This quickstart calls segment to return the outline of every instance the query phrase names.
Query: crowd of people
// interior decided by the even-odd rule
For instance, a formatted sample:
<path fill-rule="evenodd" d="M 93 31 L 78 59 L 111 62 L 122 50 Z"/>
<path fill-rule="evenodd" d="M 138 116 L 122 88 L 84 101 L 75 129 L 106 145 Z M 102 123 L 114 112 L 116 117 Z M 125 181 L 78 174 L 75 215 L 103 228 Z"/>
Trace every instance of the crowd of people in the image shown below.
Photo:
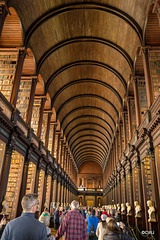
<path fill-rule="evenodd" d="M 10 221 L 6 225 L 6 219 L 1 219 L 0 226 L 1 240 L 57 240 L 61 238 L 65 240 L 119 240 L 119 239 L 124 240 L 134 239 L 130 232 L 127 230 L 127 226 L 119 220 L 116 209 L 112 209 L 108 213 L 104 206 L 103 208 L 95 208 L 79 207 L 79 202 L 75 200 L 71 202 L 70 206 L 66 206 L 65 208 L 59 207 L 53 210 L 49 213 L 46 208 L 37 220 L 35 217 L 35 213 L 37 209 L 37 194 L 28 194 L 23 197 L 21 204 L 23 211 L 20 217 Z M 49 226 L 54 228 L 57 231 L 55 236 L 52 235 Z"/>

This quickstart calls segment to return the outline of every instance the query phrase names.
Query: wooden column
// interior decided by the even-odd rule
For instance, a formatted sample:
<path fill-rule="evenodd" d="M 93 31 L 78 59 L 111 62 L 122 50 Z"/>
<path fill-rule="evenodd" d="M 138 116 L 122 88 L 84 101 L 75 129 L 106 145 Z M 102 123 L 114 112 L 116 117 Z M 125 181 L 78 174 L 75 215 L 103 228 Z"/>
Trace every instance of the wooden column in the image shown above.
<path fill-rule="evenodd" d="M 8 9 L 6 7 L 5 1 L 1 1 L 0 4 L 0 38 L 2 33 L 2 32 L 5 20 L 8 13 Z"/>
<path fill-rule="evenodd" d="M 127 103 L 128 117 L 129 131 L 129 141 L 132 139 L 133 135 L 132 119 L 131 110 L 131 97 L 127 97 Z"/>
<path fill-rule="evenodd" d="M 21 77 L 23 66 L 24 61 L 26 54 L 26 50 L 24 49 L 19 49 L 19 52 L 17 62 L 15 74 L 14 79 L 12 91 L 10 103 L 11 103 L 13 107 L 17 107 L 16 106 L 18 95 L 19 87 L 20 85 Z"/>
<path fill-rule="evenodd" d="M 13 149 L 13 146 L 10 144 L 9 143 L 6 147 L 5 159 L 3 168 L 0 181 L 1 182 L 0 187 L 0 202 L 2 202 L 4 197 L 6 193 L 6 190 L 8 181 L 10 166 L 11 162 L 11 158 Z"/>
<path fill-rule="evenodd" d="M 125 116 L 126 112 L 123 112 L 122 115 L 123 128 L 123 132 L 124 144 L 124 149 L 122 150 L 125 150 L 127 145 L 127 137 L 126 124 L 126 120 Z"/>
<path fill-rule="evenodd" d="M 43 192 L 42 201 L 41 212 L 45 211 L 44 210 L 44 204 L 46 200 L 46 196 L 47 186 L 47 181 L 48 173 L 48 169 L 47 167 L 45 174 L 44 183 Z"/>
<path fill-rule="evenodd" d="M 137 129 L 141 123 L 141 118 L 140 105 L 139 96 L 137 83 L 138 79 L 135 77 L 133 77 L 132 80 L 132 82 L 134 90 L 134 95 L 135 105 L 136 117 L 136 121 Z"/>
<path fill-rule="evenodd" d="M 54 202 L 56 205 L 57 199 L 58 188 L 57 175 L 56 177 L 53 173 L 53 189 L 52 202 Z"/>
<path fill-rule="evenodd" d="M 142 54 L 143 64 L 145 77 L 146 89 L 147 95 L 148 107 L 149 109 L 152 104 L 154 100 L 153 86 L 152 82 L 151 73 L 149 61 L 149 52 L 148 48 L 143 48 L 142 46 Z"/>
<path fill-rule="evenodd" d="M 119 160 L 119 147 L 118 143 L 119 135 L 117 131 L 116 138 L 116 157 L 117 161 L 116 159 L 116 166 Z"/>
<path fill-rule="evenodd" d="M 36 87 L 38 80 L 37 76 L 36 78 L 32 78 L 32 83 L 30 95 L 29 103 L 27 111 L 26 123 L 30 126 L 31 125 L 31 121 L 33 106 L 35 93 Z"/>
<path fill-rule="evenodd" d="M 52 113 L 53 112 L 49 112 L 48 115 L 47 127 L 45 139 L 45 147 L 48 148 L 49 135 L 50 129 L 50 125 Z"/>
<path fill-rule="evenodd" d="M 41 135 L 42 125 L 43 120 L 43 116 L 44 108 L 46 100 L 46 97 L 44 97 L 43 99 L 42 97 L 40 111 L 39 120 L 38 125 L 37 136 L 40 140 Z"/>

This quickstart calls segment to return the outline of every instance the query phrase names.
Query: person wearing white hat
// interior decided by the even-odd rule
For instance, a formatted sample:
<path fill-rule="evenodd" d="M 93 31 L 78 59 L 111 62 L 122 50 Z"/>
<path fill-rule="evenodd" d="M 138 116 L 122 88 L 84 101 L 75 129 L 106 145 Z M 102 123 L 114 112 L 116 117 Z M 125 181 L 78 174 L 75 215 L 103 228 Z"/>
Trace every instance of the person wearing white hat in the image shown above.
<path fill-rule="evenodd" d="M 97 230 L 96 229 L 96 234 L 98 238 L 98 240 L 103 240 L 103 236 L 106 234 L 107 234 L 108 231 L 107 226 L 106 220 L 108 216 L 106 214 L 102 214 L 101 217 L 101 219 L 102 221 L 98 223 Z"/>

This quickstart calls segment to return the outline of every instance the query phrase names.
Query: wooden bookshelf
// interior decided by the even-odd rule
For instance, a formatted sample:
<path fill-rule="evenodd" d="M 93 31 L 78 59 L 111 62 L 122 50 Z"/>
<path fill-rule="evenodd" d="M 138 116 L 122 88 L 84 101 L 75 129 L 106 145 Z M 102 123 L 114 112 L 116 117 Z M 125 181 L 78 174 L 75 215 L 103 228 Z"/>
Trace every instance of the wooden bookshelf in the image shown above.
<path fill-rule="evenodd" d="M 12 154 L 9 175 L 7 187 L 6 196 L 10 197 L 9 198 L 8 203 L 9 208 L 8 209 L 9 219 L 13 219 L 16 217 L 18 201 L 19 200 L 19 196 L 21 184 L 23 169 L 24 161 L 24 157 L 17 152 L 15 150 Z"/>
<path fill-rule="evenodd" d="M 46 193 L 46 205 L 49 210 L 50 205 L 50 201 L 51 187 L 51 183 L 52 179 L 50 175 L 48 175 L 47 180 Z"/>
<path fill-rule="evenodd" d="M 53 138 L 53 136 L 54 124 L 50 124 L 50 130 L 49 135 L 48 148 L 49 151 L 52 152 Z"/>
<path fill-rule="evenodd" d="M 34 163 L 30 162 L 28 168 L 27 184 L 26 189 L 26 194 L 33 193 L 34 191 L 35 180 L 36 174 L 36 165 Z"/>
<path fill-rule="evenodd" d="M 41 103 L 41 98 L 36 98 L 34 99 L 33 108 L 32 114 L 31 125 L 31 129 L 32 127 L 36 136 L 37 134 L 38 126 L 39 118 Z"/>
<path fill-rule="evenodd" d="M 20 112 L 20 114 L 24 121 L 26 121 L 26 119 L 28 107 L 30 97 L 30 93 L 31 89 L 32 81 L 29 77 L 28 79 L 21 79 L 20 86 L 18 94 L 18 97 L 16 107 Z"/>
<path fill-rule="evenodd" d="M 42 129 L 41 132 L 41 139 L 44 144 L 45 144 L 45 139 L 47 127 L 48 115 L 48 113 L 43 113 Z"/>
<path fill-rule="evenodd" d="M 160 92 L 160 52 L 150 52 L 149 55 L 150 64 L 151 72 L 152 79 L 153 85 L 154 97 L 155 99 L 159 96 Z"/>
<path fill-rule="evenodd" d="M 41 169 L 39 175 L 38 191 L 38 199 L 39 205 L 38 203 L 37 210 L 40 211 L 41 211 L 42 204 L 43 192 L 44 185 L 45 171 Z"/>
<path fill-rule="evenodd" d="M 141 80 L 139 79 L 137 83 L 139 95 L 140 105 L 141 116 L 143 120 L 144 115 L 148 108 L 147 98 L 146 87 L 145 80 Z"/>
<path fill-rule="evenodd" d="M 18 50 L 16 50 L 12 52 L 0 50 L 0 90 L 2 94 L 6 97 L 8 101 L 10 101 L 12 90 L 14 79 L 16 68 L 17 61 L 18 55 Z"/>

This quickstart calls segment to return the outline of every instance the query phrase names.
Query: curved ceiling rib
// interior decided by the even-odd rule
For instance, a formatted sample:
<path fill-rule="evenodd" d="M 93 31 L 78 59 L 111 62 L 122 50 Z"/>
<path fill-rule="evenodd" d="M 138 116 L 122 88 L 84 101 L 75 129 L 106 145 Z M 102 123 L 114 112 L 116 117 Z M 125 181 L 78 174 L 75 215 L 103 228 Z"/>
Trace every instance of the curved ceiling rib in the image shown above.
<path fill-rule="evenodd" d="M 103 164 L 100 160 L 99 162 L 99 158 L 98 160 L 97 158 L 92 156 L 93 157 L 85 157 L 78 163 L 78 167 L 79 169 L 81 165 L 85 162 L 87 162 L 92 161 L 98 163 L 103 169 Z"/>
<path fill-rule="evenodd" d="M 86 138 L 90 137 L 94 137 L 99 139 L 104 143 L 108 150 L 109 150 L 108 146 L 104 140 L 100 137 L 96 135 L 92 134 L 84 134 L 86 135 L 82 135 L 77 138 L 71 143 L 70 148 L 71 150 L 73 145 L 77 140 L 78 140 L 83 137 L 88 137 Z"/>
<path fill-rule="evenodd" d="M 66 137 L 66 139 L 68 139 L 69 134 L 78 127 L 81 126 L 88 125 L 92 125 L 97 126 L 103 129 L 103 131 L 104 129 L 106 133 L 111 137 L 107 129 L 106 129 L 101 125 L 97 123 L 93 122 L 88 122 L 86 123 L 82 123 L 78 124 L 72 128 L 71 129 L 67 134 Z"/>
<path fill-rule="evenodd" d="M 88 153 L 84 154 L 75 160 L 77 160 L 77 163 L 79 163 L 79 161 L 85 157 L 92 157 L 90 158 L 95 157 L 98 159 L 99 159 L 100 162 L 103 162 L 103 159 L 98 155 L 94 153 Z"/>
<path fill-rule="evenodd" d="M 104 159 L 106 156 L 101 153 L 97 150 L 89 148 L 85 148 L 87 149 L 83 149 L 86 151 L 82 151 L 76 156 L 76 160 L 78 160 L 81 155 L 87 153 L 87 154 L 90 153 L 94 153 L 99 154 L 97 155 L 101 157 L 101 159 Z"/>
<path fill-rule="evenodd" d="M 76 134 L 77 134 L 84 131 L 95 131 L 99 133 L 105 137 L 107 140 L 109 144 L 110 142 L 106 135 L 100 131 L 96 129 L 90 128 L 84 128 L 86 129 L 82 129 L 73 134 L 69 139 L 67 139 L 69 145 L 71 140 Z"/>
<path fill-rule="evenodd" d="M 94 142 L 94 145 L 96 143 L 100 145 L 102 148 L 103 146 L 103 148 L 107 154 L 107 150 L 104 145 L 100 142 L 94 139 L 95 140 L 91 139 L 88 140 L 88 139 L 82 141 L 81 140 L 78 144 L 77 142 L 77 145 L 74 146 L 72 150 L 73 154 L 75 154 L 73 153 L 77 151 L 76 150 L 79 146 L 81 143 L 90 142 Z M 81 146 L 82 146 L 82 145 L 81 144 Z"/>
<path fill-rule="evenodd" d="M 81 94 L 74 96 L 70 98 L 65 102 L 61 105 L 57 111 L 57 118 L 58 118 L 60 113 L 65 106 L 70 102 L 78 98 L 83 98 L 81 97 L 85 98 L 88 97 L 95 98 L 99 99 L 109 104 L 113 109 L 117 116 L 118 119 L 119 117 L 119 113 L 117 109 L 110 101 L 105 98 L 102 97 L 98 95 L 92 94 Z"/>
<path fill-rule="evenodd" d="M 88 147 L 84 148 L 79 151 L 78 152 L 77 154 L 73 154 L 73 156 L 77 159 L 78 156 L 82 153 L 89 152 L 91 151 L 92 153 L 92 151 L 98 153 L 103 157 L 107 156 L 103 153 L 105 152 L 102 152 L 98 149 L 92 146 L 93 147 Z M 88 151 L 89 149 L 90 151 Z"/>
<path fill-rule="evenodd" d="M 97 61 L 93 61 L 87 60 L 89 61 L 78 61 L 70 63 L 62 67 L 56 71 L 50 76 L 45 85 L 45 93 L 47 93 L 49 86 L 54 79 L 61 73 L 68 69 L 76 66 L 89 65 L 98 66 L 107 70 L 108 70 L 117 76 L 122 83 L 124 88 L 125 92 L 127 91 L 127 84 L 125 80 L 121 74 L 115 69 L 108 65 Z"/>
<path fill-rule="evenodd" d="M 58 96 L 65 90 L 71 86 L 76 84 L 83 83 L 95 83 L 103 86 L 109 89 L 116 95 L 119 100 L 121 104 L 121 107 L 123 103 L 122 103 L 123 101 L 119 93 L 110 85 L 102 81 L 95 79 L 79 79 L 74 81 L 73 81 L 65 85 L 57 91 L 55 95 L 53 96 L 52 101 L 52 106 L 54 106 L 54 104 Z"/>
<path fill-rule="evenodd" d="M 48 57 L 52 54 L 57 50 L 61 48 L 70 44 L 72 44 L 82 42 L 86 42 L 86 43 L 90 42 L 94 42 L 103 44 L 111 47 L 118 51 L 127 61 L 130 67 L 131 71 L 133 70 L 133 62 L 131 58 L 127 52 L 122 48 L 120 46 L 109 40 L 104 39 L 96 37 L 89 37 L 85 36 L 87 37 L 79 37 L 68 39 L 53 46 L 42 55 L 37 64 L 37 74 L 38 74 L 42 65 Z"/>
<path fill-rule="evenodd" d="M 89 144 L 90 143 L 82 145 L 80 147 L 73 152 L 73 155 L 76 157 L 79 152 L 83 151 L 83 149 L 88 149 L 86 148 L 90 149 L 88 148 L 93 149 L 97 149 L 98 151 L 98 148 L 100 152 L 104 154 L 104 149 L 102 149 L 99 145 L 91 143 Z"/>
<path fill-rule="evenodd" d="M 52 9 L 45 13 L 34 21 L 26 31 L 25 34 L 24 45 L 27 46 L 30 39 L 34 31 L 36 31 L 37 28 L 46 21 L 58 15 L 73 11 L 78 10 L 84 10 L 84 9 L 100 11 L 107 12 L 116 16 L 117 16 L 127 22 L 137 34 L 137 35 L 141 43 L 142 41 L 142 30 L 138 23 L 129 15 L 125 12 L 117 8 L 110 5 L 105 4 L 93 3 L 87 3 L 81 2 L 83 3 L 73 3 L 56 9 Z"/>
<path fill-rule="evenodd" d="M 99 119 L 105 123 L 109 128 L 112 132 L 113 135 L 114 132 L 112 128 L 108 123 L 109 122 L 107 122 L 102 118 L 98 116 L 94 115 L 82 115 L 80 116 L 79 116 L 71 120 L 66 126 L 63 131 L 65 133 L 66 130 L 69 125 L 76 120 L 82 118 L 95 118 Z M 108 133 L 110 137 L 111 140 L 112 138 L 112 137 L 109 132 Z"/>
<path fill-rule="evenodd" d="M 61 123 L 62 128 L 63 126 L 63 125 L 66 119 L 72 114 L 77 111 L 87 109 L 94 109 L 99 111 L 103 113 L 109 117 L 113 123 L 114 127 L 116 127 L 116 124 L 114 120 L 110 114 L 104 110 L 95 106 L 85 106 L 81 107 L 78 107 L 74 109 L 67 114 L 65 116 L 62 120 Z M 113 132 L 113 129 L 112 130 Z M 65 133 L 65 130 L 64 131 Z"/>

